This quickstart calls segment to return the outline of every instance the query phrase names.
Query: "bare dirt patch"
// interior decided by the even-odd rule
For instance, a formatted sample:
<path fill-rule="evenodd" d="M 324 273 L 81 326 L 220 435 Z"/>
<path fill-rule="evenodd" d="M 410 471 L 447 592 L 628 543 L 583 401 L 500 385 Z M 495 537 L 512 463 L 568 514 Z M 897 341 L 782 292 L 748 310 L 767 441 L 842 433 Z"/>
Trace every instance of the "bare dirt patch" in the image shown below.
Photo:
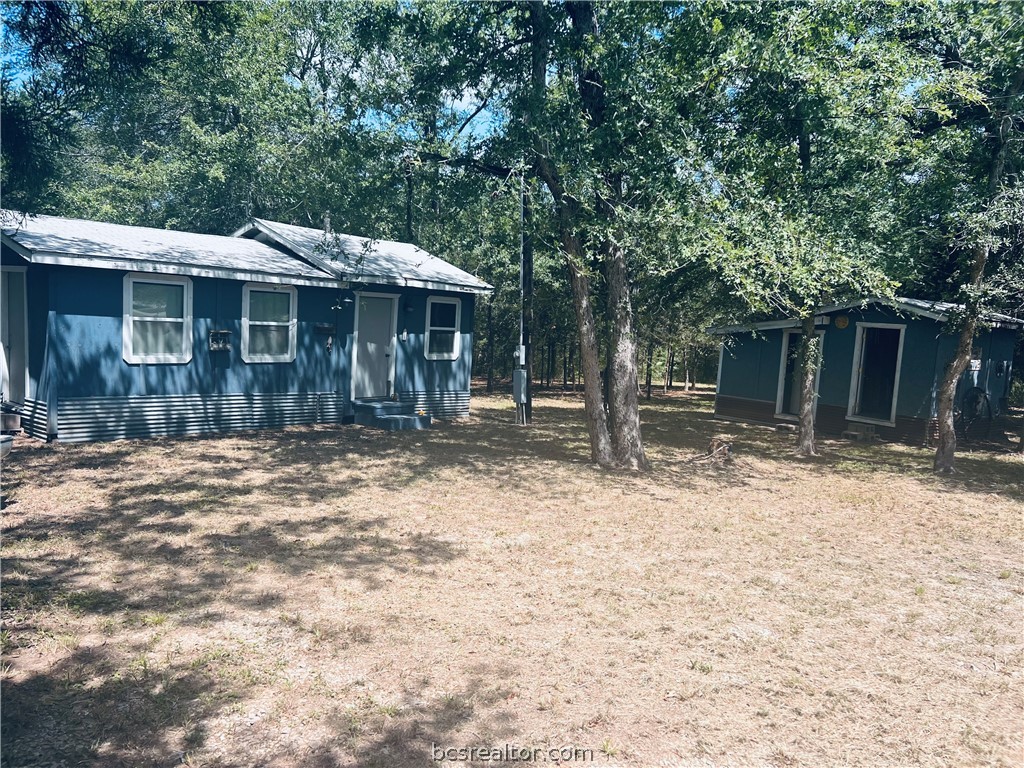
<path fill-rule="evenodd" d="M 424 432 L 388 434 L 352 426 L 216 437 L 54 447 L 21 441 L 4 467 L 3 758 L 4 765 L 431 766 L 433 747 L 574 747 L 603 765 L 1020 765 L 1024 727 L 1024 570 L 1022 542 L 1024 458 L 1007 454 L 964 454 L 955 479 L 932 477 L 929 452 L 904 446 L 825 443 L 823 457 L 809 461 L 790 457 L 793 438 L 767 429 L 712 421 L 707 399 L 689 396 L 656 400 L 644 408 L 645 433 L 656 469 L 646 477 L 602 473 L 588 466 L 579 402 L 569 397 L 537 400 L 534 428 L 516 428 L 506 399 L 475 397 L 473 418 Z M 688 462 L 718 436 L 730 442 L 736 458 L 729 466 Z"/>

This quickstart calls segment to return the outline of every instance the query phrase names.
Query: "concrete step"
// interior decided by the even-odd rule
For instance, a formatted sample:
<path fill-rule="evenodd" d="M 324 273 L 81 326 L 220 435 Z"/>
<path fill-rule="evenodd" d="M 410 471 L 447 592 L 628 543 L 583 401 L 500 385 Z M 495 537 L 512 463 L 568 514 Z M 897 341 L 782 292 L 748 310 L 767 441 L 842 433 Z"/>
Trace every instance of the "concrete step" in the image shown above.
<path fill-rule="evenodd" d="M 390 415 L 413 415 L 415 411 L 413 404 L 390 400 L 366 399 L 353 400 L 353 410 L 357 415 L 361 413 L 377 416 Z"/>
<path fill-rule="evenodd" d="M 431 425 L 431 416 L 426 416 L 399 414 L 389 415 L 379 416 L 375 418 L 375 423 L 368 425 L 387 431 L 412 430 L 422 430 L 429 429 Z"/>

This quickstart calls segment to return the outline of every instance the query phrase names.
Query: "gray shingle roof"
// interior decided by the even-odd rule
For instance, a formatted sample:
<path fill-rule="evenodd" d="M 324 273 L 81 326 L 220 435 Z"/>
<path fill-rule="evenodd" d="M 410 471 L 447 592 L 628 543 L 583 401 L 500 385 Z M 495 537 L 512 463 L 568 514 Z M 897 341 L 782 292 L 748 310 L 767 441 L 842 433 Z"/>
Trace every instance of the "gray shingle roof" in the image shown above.
<path fill-rule="evenodd" d="M 317 284 L 336 285 L 337 279 L 331 274 L 265 243 L 233 237 L 190 233 L 180 231 L 121 225 L 50 216 L 25 216 L 15 212 L 3 211 L 3 223 L 15 222 L 14 226 L 3 228 L 4 241 L 33 261 L 117 269 L 228 277 L 243 279 L 275 278 Z"/>
<path fill-rule="evenodd" d="M 240 237 L 266 239 L 287 248 L 345 280 L 481 293 L 490 292 L 491 286 L 473 275 L 411 244 L 387 240 L 371 239 L 336 233 L 326 235 L 323 230 L 258 219 L 254 219 L 252 223 L 235 233 Z"/>

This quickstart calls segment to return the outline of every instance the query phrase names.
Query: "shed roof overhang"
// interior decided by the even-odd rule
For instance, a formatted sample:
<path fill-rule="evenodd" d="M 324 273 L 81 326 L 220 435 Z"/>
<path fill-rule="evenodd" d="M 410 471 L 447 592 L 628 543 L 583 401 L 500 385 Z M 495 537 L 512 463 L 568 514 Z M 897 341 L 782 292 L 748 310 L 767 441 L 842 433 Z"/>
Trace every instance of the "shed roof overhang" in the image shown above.
<path fill-rule="evenodd" d="M 891 307 L 899 312 L 915 316 L 928 318 L 943 323 L 948 322 L 950 317 L 963 306 L 951 303 L 898 297 L 894 299 L 872 298 L 824 307 L 815 313 L 815 325 L 828 325 L 830 321 L 830 314 L 848 309 L 861 308 L 876 304 Z M 735 325 L 710 327 L 707 332 L 716 335 L 728 335 L 746 332 L 754 332 L 773 329 L 800 327 L 800 321 L 796 318 L 781 319 Z M 1018 330 L 1024 327 L 1024 321 L 1004 314 L 993 312 L 983 312 L 981 318 L 989 327 Z"/>

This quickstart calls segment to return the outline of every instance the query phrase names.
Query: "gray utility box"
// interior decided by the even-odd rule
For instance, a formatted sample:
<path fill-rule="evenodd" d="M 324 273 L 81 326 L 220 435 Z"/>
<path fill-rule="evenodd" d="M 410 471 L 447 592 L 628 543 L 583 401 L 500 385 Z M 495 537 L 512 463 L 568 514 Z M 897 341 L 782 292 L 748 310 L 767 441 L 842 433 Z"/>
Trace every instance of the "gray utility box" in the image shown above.
<path fill-rule="evenodd" d="M 517 404 L 525 404 L 527 401 L 528 388 L 527 373 L 525 369 L 517 369 L 513 371 L 513 401 Z"/>

